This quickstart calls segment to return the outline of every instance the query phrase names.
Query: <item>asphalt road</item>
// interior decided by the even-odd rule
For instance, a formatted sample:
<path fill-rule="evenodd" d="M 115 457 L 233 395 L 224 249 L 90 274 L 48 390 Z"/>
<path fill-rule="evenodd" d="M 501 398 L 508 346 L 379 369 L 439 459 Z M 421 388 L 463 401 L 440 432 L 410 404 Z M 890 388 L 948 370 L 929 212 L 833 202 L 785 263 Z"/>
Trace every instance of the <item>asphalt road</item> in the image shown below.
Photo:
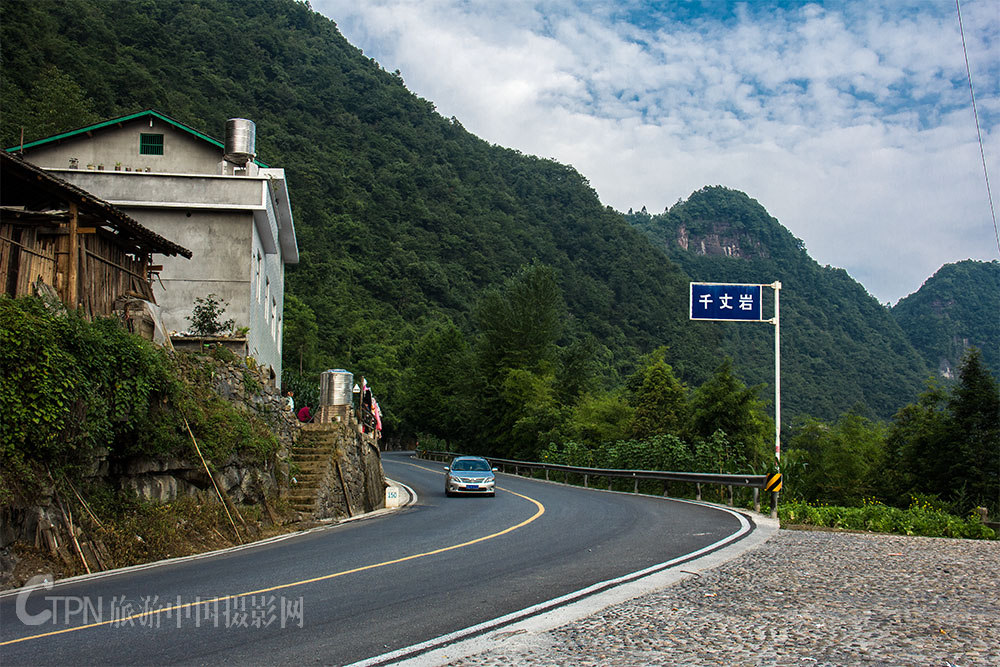
<path fill-rule="evenodd" d="M 401 510 L 241 550 L 62 584 L 27 595 L 0 597 L 0 664 L 346 664 L 420 643 L 689 554 L 737 533 L 743 525 L 735 515 L 720 509 L 677 501 L 588 490 L 500 474 L 496 497 L 444 497 L 442 464 L 411 459 L 408 453 L 385 454 L 385 474 L 413 488 L 418 502 Z"/>

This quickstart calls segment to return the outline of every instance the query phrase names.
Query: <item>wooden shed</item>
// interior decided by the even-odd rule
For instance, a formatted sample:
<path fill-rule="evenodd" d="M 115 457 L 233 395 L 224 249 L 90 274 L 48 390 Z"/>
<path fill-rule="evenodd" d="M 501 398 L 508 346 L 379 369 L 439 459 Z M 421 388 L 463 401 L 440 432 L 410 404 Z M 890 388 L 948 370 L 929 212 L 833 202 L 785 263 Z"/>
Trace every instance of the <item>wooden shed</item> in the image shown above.
<path fill-rule="evenodd" d="M 35 294 L 35 282 L 40 281 L 53 288 L 65 305 L 82 309 L 86 317 L 111 316 L 118 297 L 129 296 L 155 302 L 150 282 L 156 268 L 152 263 L 152 254 L 192 257 L 191 251 L 152 232 L 111 204 L 11 154 L 0 150 L 0 275 L 6 295 L 18 296 Z"/>

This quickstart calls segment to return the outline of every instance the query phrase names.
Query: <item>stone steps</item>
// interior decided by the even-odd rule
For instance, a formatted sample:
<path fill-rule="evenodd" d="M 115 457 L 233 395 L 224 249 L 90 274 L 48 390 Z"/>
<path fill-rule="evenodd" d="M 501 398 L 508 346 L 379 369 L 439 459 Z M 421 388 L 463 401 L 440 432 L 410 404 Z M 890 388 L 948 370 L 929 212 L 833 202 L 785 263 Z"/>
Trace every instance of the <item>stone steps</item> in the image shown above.
<path fill-rule="evenodd" d="M 303 462 L 321 462 L 326 461 L 332 458 L 332 452 L 321 454 L 299 454 L 292 452 L 292 460 L 298 463 Z"/>
<path fill-rule="evenodd" d="M 335 458 L 337 434 L 331 432 L 327 424 L 307 424 L 302 427 L 298 441 L 291 449 L 291 462 L 298 471 L 295 475 L 296 483 L 290 488 L 288 499 L 290 505 L 294 510 L 304 513 L 313 513 L 316 509 L 318 491 L 325 477 L 331 469 L 332 463 Z"/>

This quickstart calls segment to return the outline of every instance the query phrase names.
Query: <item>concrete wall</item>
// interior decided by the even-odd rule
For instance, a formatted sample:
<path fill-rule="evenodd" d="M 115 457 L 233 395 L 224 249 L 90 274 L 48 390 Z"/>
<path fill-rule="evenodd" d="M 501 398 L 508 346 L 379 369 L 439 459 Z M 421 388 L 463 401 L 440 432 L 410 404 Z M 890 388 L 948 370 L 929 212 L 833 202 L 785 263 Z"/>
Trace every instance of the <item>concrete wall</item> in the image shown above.
<path fill-rule="evenodd" d="M 102 128 L 92 137 L 78 135 L 63 141 L 46 144 L 28 149 L 24 155 L 30 162 L 43 167 L 66 168 L 70 166 L 70 158 L 78 158 L 80 169 L 85 170 L 88 164 L 103 164 L 105 170 L 114 170 L 116 162 L 122 162 L 122 168 L 130 167 L 135 171 L 144 171 L 148 167 L 153 172 L 219 174 L 223 149 L 204 141 L 196 141 L 190 134 L 156 118 L 144 117 L 127 122 L 122 125 Z M 140 133 L 163 134 L 163 155 L 141 155 L 139 151 Z M 225 127 L 219 128 L 219 135 L 224 133 Z"/>
<path fill-rule="evenodd" d="M 266 177 L 199 175 L 176 175 L 78 170 L 60 169 L 50 172 L 56 176 L 74 184 L 95 195 L 112 203 L 128 201 L 196 206 L 203 208 L 243 208 L 254 207 L 266 211 Z"/>
<path fill-rule="evenodd" d="M 258 230 L 253 227 L 252 249 L 249 269 L 250 277 L 248 295 L 249 307 L 249 319 L 248 346 L 251 355 L 261 363 L 270 365 L 279 379 L 281 375 L 282 367 L 281 346 L 283 323 L 284 265 L 278 254 L 265 252 Z"/>
<path fill-rule="evenodd" d="M 168 331 L 184 331 L 190 328 L 188 317 L 192 314 L 195 298 L 216 294 L 229 304 L 223 319 L 234 318 L 236 327 L 251 326 L 250 299 L 250 258 L 253 229 L 252 214 L 248 212 L 135 208 L 123 208 L 125 212 L 162 236 L 193 250 L 194 254 L 190 260 L 180 257 L 163 257 L 161 278 L 153 281 L 153 294 L 162 311 L 164 324 Z"/>

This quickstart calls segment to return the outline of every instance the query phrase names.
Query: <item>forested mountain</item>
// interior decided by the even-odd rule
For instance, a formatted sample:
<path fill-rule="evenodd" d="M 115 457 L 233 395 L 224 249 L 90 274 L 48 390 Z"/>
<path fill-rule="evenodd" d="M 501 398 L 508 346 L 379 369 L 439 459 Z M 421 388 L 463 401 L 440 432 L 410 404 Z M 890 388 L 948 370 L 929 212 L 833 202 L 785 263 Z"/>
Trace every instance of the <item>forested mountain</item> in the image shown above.
<path fill-rule="evenodd" d="M 984 364 L 995 376 L 1000 376 L 1000 262 L 966 261 L 945 265 L 923 284 L 918 291 L 900 300 L 892 310 L 892 314 L 916 349 L 922 354 L 929 367 L 950 378 L 954 377 L 966 349 L 972 345 L 981 351 Z"/>
<path fill-rule="evenodd" d="M 687 321 L 688 277 L 716 281 L 782 282 L 783 398 L 786 412 L 832 417 L 861 402 L 874 415 L 886 417 L 916 395 L 928 370 L 887 312 L 842 270 L 818 267 L 791 235 L 747 196 L 719 188 L 706 188 L 661 216 L 628 217 L 603 206 L 583 175 L 568 166 L 487 144 L 407 90 L 399 73 L 388 73 L 345 40 L 333 23 L 295 0 L 5 0 L 0 6 L 1 142 L 7 147 L 38 138 L 151 107 L 213 136 L 221 136 L 227 117 L 247 117 L 257 123 L 257 146 L 262 162 L 286 168 L 302 262 L 288 272 L 285 329 L 286 370 L 345 367 L 373 383 L 391 425 L 420 428 L 419 413 L 437 413 L 437 427 L 489 431 L 498 439 L 504 427 L 555 435 L 566 401 L 619 386 L 644 355 L 662 347 L 676 377 L 692 386 L 705 382 L 728 352 L 737 374 L 754 384 L 773 382 L 772 330 L 766 325 L 722 325 Z M 485 426 L 465 414 L 517 396 L 519 409 Z M 493 368 L 522 371 L 480 381 L 481 394 L 455 397 L 472 375 Z M 549 300 L 538 309 L 552 326 L 541 332 L 530 326 L 533 309 L 516 300 L 533 295 Z M 485 349 L 501 343 L 503 330 L 526 338 L 526 349 Z M 734 256 L 706 254 L 716 243 Z M 446 381 L 451 397 L 439 396 Z"/>
<path fill-rule="evenodd" d="M 920 391 L 930 372 L 890 314 L 842 269 L 821 266 L 811 259 L 801 243 L 756 201 L 741 192 L 717 186 L 703 188 L 659 215 L 629 212 L 626 219 L 653 238 L 659 247 L 694 280 L 709 282 L 763 283 L 781 282 L 780 303 L 782 369 L 782 403 L 792 411 L 830 419 L 860 404 L 868 407 L 872 416 L 887 417 Z M 773 330 L 770 326 L 740 323 L 717 324 L 725 333 L 723 348 L 736 362 L 748 382 L 773 382 Z M 766 307 L 765 318 L 773 313 Z"/>
<path fill-rule="evenodd" d="M 585 178 L 568 166 L 490 145 L 435 112 L 433 104 L 408 92 L 398 74 L 388 73 L 341 37 L 333 22 L 292 0 L 162 0 L 118 3 L 101 0 L 12 0 L 1 5 L 4 108 L 0 136 L 6 147 L 17 144 L 23 126 L 26 142 L 93 121 L 152 107 L 211 135 L 221 135 L 227 117 L 247 117 L 257 122 L 257 148 L 263 162 L 286 168 L 302 261 L 289 274 L 290 312 L 315 321 L 315 345 L 287 317 L 286 352 L 293 368 L 301 351 L 305 368 L 347 367 L 373 381 L 390 415 L 413 340 L 436 322 L 449 320 L 468 333 L 473 305 L 484 288 L 499 283 L 534 261 L 554 268 L 568 308 L 561 342 L 590 337 L 608 349 L 602 358 L 612 375 L 658 345 L 670 344 L 679 373 L 703 379 L 714 364 L 711 332 L 699 332 L 684 321 L 686 278 L 641 234 L 626 225 L 619 214 L 602 206 Z"/>

